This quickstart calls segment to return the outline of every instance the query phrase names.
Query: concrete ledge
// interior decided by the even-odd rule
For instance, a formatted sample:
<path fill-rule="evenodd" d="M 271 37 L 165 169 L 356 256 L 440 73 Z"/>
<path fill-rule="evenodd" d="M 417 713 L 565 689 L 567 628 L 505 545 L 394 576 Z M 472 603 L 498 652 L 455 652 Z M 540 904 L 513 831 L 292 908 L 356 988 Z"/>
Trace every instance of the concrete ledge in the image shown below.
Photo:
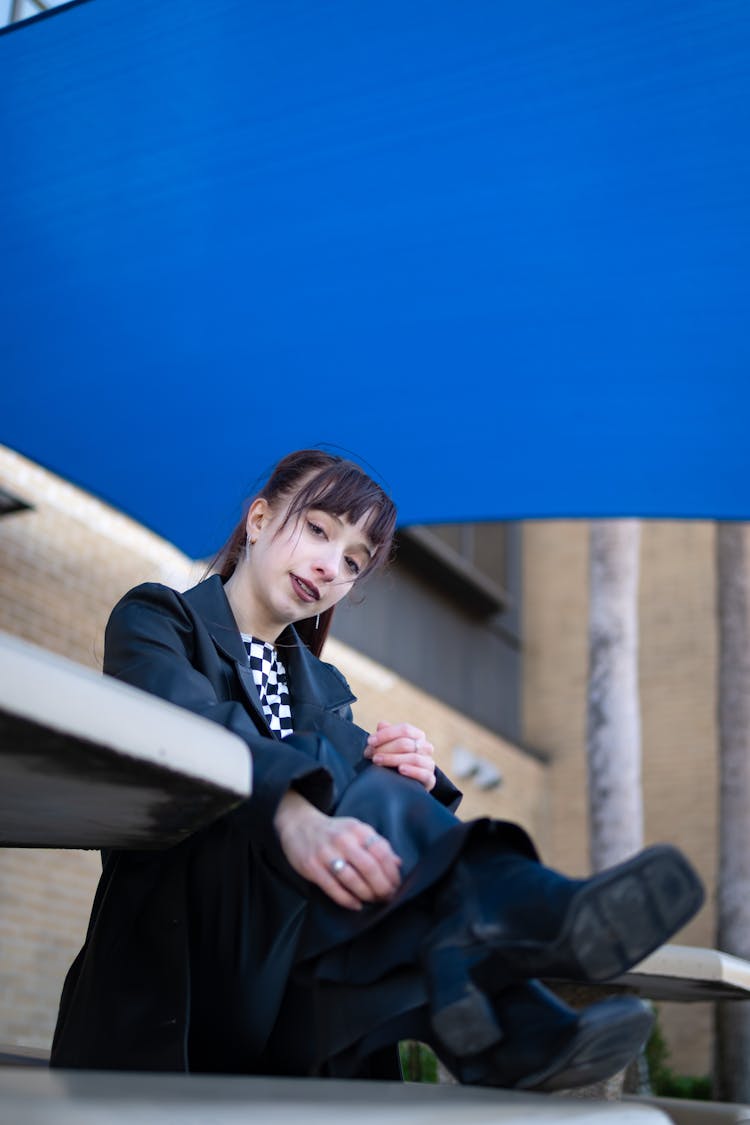
<path fill-rule="evenodd" d="M 0 1044 L 0 1067 L 14 1066 L 19 1067 L 33 1066 L 38 1067 L 49 1067 L 50 1050 L 21 1046 Z"/>
<path fill-rule="evenodd" d="M 750 1106 L 735 1104 L 672 1098 L 644 1098 L 628 1095 L 625 1099 L 629 1104 L 636 1103 L 653 1106 L 666 1113 L 673 1125 L 748 1125 L 750 1121 Z"/>
<path fill-rule="evenodd" d="M 666 944 L 614 982 L 626 985 L 632 990 L 649 999 L 671 1001 L 700 1001 L 721 999 L 750 1000 L 750 962 L 713 949 Z"/>
<path fill-rule="evenodd" d="M 576 1006 L 592 1003 L 604 996 L 623 991 L 656 1001 L 678 1001 L 750 1000 L 750 962 L 713 949 L 666 944 L 624 975 L 607 981 L 579 983 L 567 980 L 551 979 L 546 982 L 568 1002 Z"/>
<path fill-rule="evenodd" d="M 248 1125 L 249 1121 L 264 1125 L 403 1125 L 491 1125 L 561 1125 L 567 1122 L 588 1125 L 669 1125 L 669 1118 L 657 1107 L 631 1102 L 621 1104 L 471 1087 L 382 1082 L 358 1082 L 327 1079 L 278 1079 L 39 1070 L 30 1068 L 0 1069 L 0 1120 L 28 1125 L 170 1125 L 207 1125 Z"/>
<path fill-rule="evenodd" d="M 150 848 L 174 844 L 246 798 L 251 790 L 251 757 L 245 742 L 216 724 L 11 636 L 0 633 L 0 845 L 69 848 L 133 847 Z"/>

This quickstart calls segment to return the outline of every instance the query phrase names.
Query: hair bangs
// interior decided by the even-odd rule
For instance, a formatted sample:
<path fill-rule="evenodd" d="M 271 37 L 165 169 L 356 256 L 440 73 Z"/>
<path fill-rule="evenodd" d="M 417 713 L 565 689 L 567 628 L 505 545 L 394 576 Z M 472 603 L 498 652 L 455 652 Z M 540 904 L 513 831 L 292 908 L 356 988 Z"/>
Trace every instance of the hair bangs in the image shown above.
<path fill-rule="evenodd" d="M 305 483 L 296 494 L 288 512 L 288 518 L 296 517 L 306 510 L 315 509 L 348 519 L 352 523 L 357 523 L 365 517 L 364 530 L 374 547 L 378 548 L 392 540 L 396 519 L 396 507 L 380 486 L 373 481 L 357 466 L 350 462 L 340 461 L 324 468 Z"/>

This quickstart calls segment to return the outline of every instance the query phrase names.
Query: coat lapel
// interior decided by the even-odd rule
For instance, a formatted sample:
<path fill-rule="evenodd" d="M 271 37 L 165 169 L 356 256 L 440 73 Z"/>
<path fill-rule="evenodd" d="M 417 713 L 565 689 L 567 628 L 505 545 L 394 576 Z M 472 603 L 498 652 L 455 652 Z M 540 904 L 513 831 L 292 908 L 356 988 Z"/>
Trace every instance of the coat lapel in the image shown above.
<path fill-rule="evenodd" d="M 336 669 L 314 656 L 301 641 L 293 628 L 289 626 L 280 637 L 278 643 L 279 653 L 288 673 L 294 729 L 301 732 L 313 730 L 325 735 L 335 750 L 337 756 L 343 757 L 351 768 L 359 769 L 369 763 L 363 756 L 368 733 L 351 721 L 349 706 L 357 700 L 341 675 Z M 326 763 L 336 777 L 337 767 L 332 761 Z M 320 751 L 325 756 L 325 748 Z"/>
<path fill-rule="evenodd" d="M 279 656 L 287 672 L 294 728 L 300 732 L 315 730 L 326 734 L 353 764 L 361 760 L 367 734 L 350 721 L 336 713 L 356 700 L 341 676 L 334 668 L 315 657 L 302 642 L 293 627 L 289 626 L 278 638 L 277 645 Z M 245 701 L 263 732 L 273 736 L 267 723 L 247 659 L 247 654 L 220 577 L 213 575 L 183 595 L 203 620 L 216 647 L 235 667 Z"/>
<path fill-rule="evenodd" d="M 287 670 L 294 714 L 310 711 L 336 711 L 356 700 L 344 680 L 336 670 L 313 655 L 302 642 L 291 625 L 278 637 L 277 646 L 279 655 Z"/>
<path fill-rule="evenodd" d="M 267 722 L 249 664 L 243 641 L 221 581 L 219 575 L 213 575 L 185 593 L 185 598 L 200 615 L 214 643 L 224 657 L 233 663 L 243 694 L 243 699 L 263 733 L 273 736 Z"/>

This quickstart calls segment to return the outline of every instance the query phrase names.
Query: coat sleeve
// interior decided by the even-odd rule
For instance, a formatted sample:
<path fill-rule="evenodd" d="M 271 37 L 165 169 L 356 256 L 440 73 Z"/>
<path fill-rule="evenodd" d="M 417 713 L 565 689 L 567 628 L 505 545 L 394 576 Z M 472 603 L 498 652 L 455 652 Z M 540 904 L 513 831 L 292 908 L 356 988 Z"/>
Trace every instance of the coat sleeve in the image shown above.
<path fill-rule="evenodd" d="M 261 844 L 277 844 L 273 818 L 279 801 L 291 787 L 317 806 L 327 812 L 333 800 L 333 787 L 331 775 L 316 760 L 321 736 L 314 733 L 292 734 L 282 741 L 261 735 L 241 702 L 220 699 L 208 676 L 197 667 L 195 628 L 191 615 L 177 593 L 165 586 L 145 584 L 125 595 L 112 612 L 105 633 L 104 672 L 217 723 L 243 739 L 251 752 L 253 765 L 253 790 L 247 804 L 249 835 Z"/>
<path fill-rule="evenodd" d="M 455 812 L 460 804 L 463 796 L 462 791 L 458 789 L 446 774 L 437 767 L 435 773 L 436 779 L 436 783 L 431 792 L 432 796 L 451 811 Z"/>

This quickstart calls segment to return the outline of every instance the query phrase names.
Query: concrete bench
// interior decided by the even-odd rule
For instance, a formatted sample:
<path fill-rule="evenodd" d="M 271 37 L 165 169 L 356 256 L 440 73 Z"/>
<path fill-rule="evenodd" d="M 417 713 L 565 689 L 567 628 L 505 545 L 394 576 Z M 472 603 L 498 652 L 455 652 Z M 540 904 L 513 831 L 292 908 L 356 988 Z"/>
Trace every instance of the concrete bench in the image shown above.
<path fill-rule="evenodd" d="M 174 844 L 234 806 L 251 792 L 251 757 L 244 741 L 216 724 L 9 635 L 0 634 L 0 845 L 86 849 L 108 847 L 150 848 Z"/>
<path fill-rule="evenodd" d="M 472 1087 L 315 1079 L 278 1079 L 217 1076 L 153 1075 L 74 1071 L 47 1071 L 30 1068 L 0 1068 L 0 1111 L 3 1121 L 37 1125 L 172 1125 L 177 1121 L 182 1125 L 248 1125 L 248 1121 L 264 1125 L 432 1125 L 564 1125 L 669 1125 L 669 1118 L 658 1107 L 637 1103 L 611 1103 Z"/>
<path fill-rule="evenodd" d="M 434 1086 L 422 1086 L 412 1083 L 355 1083 L 336 1080 L 211 1078 L 175 1075 L 165 1076 L 117 1075 L 88 1072 L 53 1072 L 54 1080 L 18 1077 L 18 1067 L 47 1068 L 48 1053 L 33 1048 L 0 1047 L 0 1114 L 15 1105 L 25 1121 L 68 1121 L 62 1110 L 69 1110 L 71 1123 L 82 1108 L 103 1099 L 117 1099 L 118 1111 L 129 1114 L 145 1099 L 153 1098 L 153 1123 L 172 1121 L 171 1113 L 187 1097 L 205 1110 L 210 1105 L 212 1123 L 240 1121 L 235 1114 L 238 1102 L 264 1114 L 262 1120 L 284 1120 L 283 1116 L 267 1118 L 267 1102 L 274 1101 L 286 1112 L 305 1102 L 305 1122 L 319 1119 L 307 1109 L 328 1107 L 332 1125 L 336 1122 L 338 1112 L 356 1112 L 357 1123 L 369 1120 L 362 1111 L 373 1095 L 383 1097 L 389 1125 L 393 1120 L 418 1125 L 429 1119 L 467 1122 L 537 1122 L 552 1121 L 607 1122 L 671 1122 L 675 1125 L 750 1125 L 750 1106 L 683 1099 L 623 1095 L 621 1102 L 583 1100 L 579 1094 L 564 1098 L 451 1086 L 438 1088 L 446 1093 L 436 1094 Z M 612 1104 L 656 1108 L 663 1117 L 611 1117 Z M 111 1114 L 111 1103 L 106 1119 L 114 1125 L 119 1118 Z M 53 1107 L 62 1111 L 59 1119 L 51 1115 Z M 124 1116 L 123 1121 L 138 1120 L 137 1116 Z M 539 1113 L 540 1103 L 549 1113 Z M 85 1111 L 79 1120 L 86 1121 Z"/>

